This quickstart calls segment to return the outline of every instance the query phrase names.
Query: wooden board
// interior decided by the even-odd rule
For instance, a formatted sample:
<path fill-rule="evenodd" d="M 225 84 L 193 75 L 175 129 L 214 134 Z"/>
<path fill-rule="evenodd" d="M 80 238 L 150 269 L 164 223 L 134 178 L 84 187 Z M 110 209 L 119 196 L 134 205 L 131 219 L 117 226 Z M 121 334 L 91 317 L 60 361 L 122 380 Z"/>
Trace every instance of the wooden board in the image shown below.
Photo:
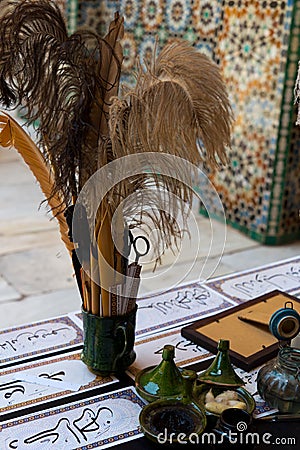
<path fill-rule="evenodd" d="M 219 314 L 195 322 L 183 328 L 181 332 L 182 336 L 190 340 L 212 352 L 216 353 L 219 339 L 225 339 L 230 341 L 230 356 L 233 363 L 245 370 L 249 370 L 262 364 L 274 357 L 278 351 L 278 341 L 271 333 L 268 326 L 269 320 L 274 312 L 284 307 L 286 302 L 292 302 L 294 309 L 300 313 L 300 300 L 293 296 L 284 292 L 278 291 L 271 292 L 243 304 L 239 305 Z M 241 317 L 252 317 L 252 321 L 241 320 Z"/>

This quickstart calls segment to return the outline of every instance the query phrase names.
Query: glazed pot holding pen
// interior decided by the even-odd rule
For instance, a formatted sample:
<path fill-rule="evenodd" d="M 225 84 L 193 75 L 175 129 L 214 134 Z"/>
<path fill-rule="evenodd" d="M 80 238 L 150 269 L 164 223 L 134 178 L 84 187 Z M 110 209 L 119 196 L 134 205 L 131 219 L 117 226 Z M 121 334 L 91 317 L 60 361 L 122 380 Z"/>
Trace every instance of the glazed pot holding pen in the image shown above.
<path fill-rule="evenodd" d="M 135 330 L 137 306 L 128 314 L 105 317 L 101 317 L 87 312 L 83 310 L 82 313 L 83 319 L 84 345 L 81 356 L 82 361 L 86 364 L 91 371 L 97 374 L 104 376 L 113 373 L 118 373 L 123 372 L 134 362 L 136 355 L 134 350 Z"/>
<path fill-rule="evenodd" d="M 84 346 L 81 357 L 82 360 L 92 372 L 104 376 L 115 373 L 122 373 L 133 363 L 136 357 L 134 350 L 135 332 L 137 307 L 136 301 L 140 280 L 141 267 L 138 263 L 140 257 L 149 252 L 150 244 L 144 236 L 138 236 L 134 239 L 130 232 L 129 237 L 124 233 L 124 247 L 125 256 L 120 254 L 116 251 L 114 255 L 115 262 L 114 267 L 114 280 L 110 282 L 107 290 L 99 284 L 100 280 L 84 286 L 86 308 L 82 308 L 84 339 Z M 143 252 L 138 250 L 136 244 L 140 240 L 147 243 Z M 132 247 L 136 256 L 134 262 L 130 264 L 128 259 Z M 95 292 L 96 306 L 91 299 L 93 295 L 93 287 Z"/>

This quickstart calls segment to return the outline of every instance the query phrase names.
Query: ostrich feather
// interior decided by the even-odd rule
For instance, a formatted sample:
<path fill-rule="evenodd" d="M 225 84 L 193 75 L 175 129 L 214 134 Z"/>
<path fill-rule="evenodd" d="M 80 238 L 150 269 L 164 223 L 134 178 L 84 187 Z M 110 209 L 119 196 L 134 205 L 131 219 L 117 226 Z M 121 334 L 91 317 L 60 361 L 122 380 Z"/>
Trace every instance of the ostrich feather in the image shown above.
<path fill-rule="evenodd" d="M 226 162 L 226 146 L 230 146 L 230 136 L 233 117 L 225 86 L 217 65 L 186 42 L 176 41 L 165 46 L 157 57 L 144 67 L 139 66 L 135 88 L 127 93 L 123 99 L 115 98 L 110 109 L 110 134 L 113 157 L 117 158 L 131 154 L 157 152 L 158 156 L 162 153 L 181 157 L 195 165 L 195 171 L 188 169 L 184 175 L 185 183 L 181 182 L 184 168 L 174 157 L 174 163 L 168 171 L 173 176 L 162 176 L 156 173 L 156 169 L 151 170 L 151 162 L 145 158 L 145 163 L 151 173 L 150 177 L 135 177 L 125 187 L 127 194 L 131 199 L 127 204 L 126 218 L 138 217 L 137 209 L 143 210 L 144 220 L 141 216 L 135 223 L 141 225 L 150 220 L 153 226 L 161 231 L 167 245 L 171 247 L 173 238 L 177 240 L 181 237 L 178 231 L 178 223 L 170 217 L 177 217 L 180 213 L 185 223 L 186 205 L 191 206 L 193 194 L 191 189 L 193 177 L 196 173 L 196 168 L 204 162 L 212 169 Z"/>
<path fill-rule="evenodd" d="M 14 147 L 22 157 L 24 161 L 28 166 L 39 183 L 42 191 L 48 200 L 48 203 L 54 215 L 58 222 L 62 241 L 63 241 L 68 251 L 71 253 L 74 247 L 68 236 L 69 229 L 63 213 L 65 206 L 61 198 L 56 194 L 53 195 L 54 183 L 54 178 L 43 156 L 36 145 L 30 137 L 16 121 L 6 113 L 1 112 L 0 117 L 0 145 L 3 147 Z"/>
<path fill-rule="evenodd" d="M 115 52 L 110 42 L 117 41 L 122 33 L 122 19 L 117 16 L 106 40 L 101 38 L 96 33 L 82 29 L 69 36 L 61 12 L 54 2 L 46 0 L 26 1 L 3 0 L 1 4 L 0 19 L 0 102 L 8 107 L 13 106 L 25 106 L 26 116 L 29 122 L 38 123 L 37 128 L 39 139 L 39 145 L 47 161 L 53 167 L 55 179 L 55 188 L 62 196 L 68 206 L 89 177 L 97 170 L 98 158 L 98 142 L 100 134 L 105 130 L 106 111 L 110 95 L 117 93 L 115 89 L 118 85 L 121 62 L 119 54 Z M 113 71 L 108 69 L 113 66 Z"/>
<path fill-rule="evenodd" d="M 186 42 L 176 41 L 165 46 L 157 58 L 153 58 L 152 64 L 144 69 L 140 65 L 137 77 L 137 82 L 134 90 L 128 92 L 123 100 L 115 99 L 112 105 L 110 115 L 110 132 L 115 158 L 129 153 L 156 151 L 180 156 L 193 163 L 198 164 L 205 160 L 212 168 L 226 161 L 226 146 L 230 145 L 230 135 L 233 116 L 225 87 L 217 65 Z"/>

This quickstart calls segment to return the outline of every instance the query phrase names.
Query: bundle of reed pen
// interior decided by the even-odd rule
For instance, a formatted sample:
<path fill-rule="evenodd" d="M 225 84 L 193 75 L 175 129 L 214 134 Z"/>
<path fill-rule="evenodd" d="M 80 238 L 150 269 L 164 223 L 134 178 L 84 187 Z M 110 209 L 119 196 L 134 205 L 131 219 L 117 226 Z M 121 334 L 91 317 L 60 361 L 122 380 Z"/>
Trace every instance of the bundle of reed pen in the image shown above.
<path fill-rule="evenodd" d="M 121 43 L 124 31 L 123 18 L 116 13 L 106 36 L 102 38 L 95 31 L 79 30 L 69 37 L 62 14 L 53 0 L 2 0 L 0 16 L 0 103 L 7 108 L 23 107 L 25 119 L 36 126 L 38 141 L 34 151 L 39 156 L 40 170 L 33 170 L 34 163 L 28 156 L 32 149 L 32 143 L 21 137 L 25 132 L 16 126 L 8 115 L 1 115 L 2 124 L 1 141 L 16 146 L 40 183 L 47 187 L 43 189 L 53 213 L 59 221 L 63 240 L 71 254 L 84 309 L 96 315 L 106 316 L 127 313 L 132 310 L 139 285 L 141 265 L 136 261 L 130 262 L 132 230 L 144 227 L 159 229 L 164 237 L 166 249 L 176 244 L 181 235 L 176 219 L 177 215 L 186 210 L 176 202 L 192 205 L 192 190 L 182 179 L 182 167 L 178 163 L 165 175 L 151 168 L 151 158 L 138 158 L 135 172 L 117 181 L 101 200 L 92 219 L 88 202 L 77 207 L 76 222 L 72 221 L 77 199 L 87 183 L 98 170 L 131 155 L 166 154 L 185 159 L 196 166 L 204 162 L 213 169 L 226 161 L 225 147 L 230 144 L 232 114 L 226 90 L 217 65 L 186 42 L 169 42 L 157 56 L 153 55 L 152 61 L 138 66 L 136 74 L 136 86 L 119 97 L 119 83 L 123 57 Z M 13 125 L 15 138 L 6 139 L 7 126 Z M 74 242 L 73 226 L 80 230 L 81 241 Z M 66 226 L 70 231 L 66 239 Z M 113 177 L 108 168 L 108 176 Z"/>

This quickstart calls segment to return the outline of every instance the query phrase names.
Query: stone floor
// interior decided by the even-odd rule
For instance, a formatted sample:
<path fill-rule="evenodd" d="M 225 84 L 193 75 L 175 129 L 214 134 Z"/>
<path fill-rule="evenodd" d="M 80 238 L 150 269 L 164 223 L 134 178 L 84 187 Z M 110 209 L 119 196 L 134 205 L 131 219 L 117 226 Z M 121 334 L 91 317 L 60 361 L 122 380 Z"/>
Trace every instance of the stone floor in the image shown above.
<path fill-rule="evenodd" d="M 80 309 L 80 300 L 74 277 L 70 258 L 60 238 L 56 221 L 51 219 L 44 204 L 39 205 L 44 198 L 31 173 L 14 149 L 0 149 L 0 329 L 65 313 Z M 152 273 L 150 261 L 144 265 L 140 294 L 159 289 L 163 289 L 188 280 L 203 279 L 261 265 L 300 254 L 300 242 L 278 247 L 268 247 L 260 245 L 239 232 L 218 222 L 210 221 L 197 213 L 195 208 L 195 219 L 191 226 L 192 241 L 185 239 L 177 257 L 168 252 L 163 259 L 163 264 L 156 272 Z"/>

